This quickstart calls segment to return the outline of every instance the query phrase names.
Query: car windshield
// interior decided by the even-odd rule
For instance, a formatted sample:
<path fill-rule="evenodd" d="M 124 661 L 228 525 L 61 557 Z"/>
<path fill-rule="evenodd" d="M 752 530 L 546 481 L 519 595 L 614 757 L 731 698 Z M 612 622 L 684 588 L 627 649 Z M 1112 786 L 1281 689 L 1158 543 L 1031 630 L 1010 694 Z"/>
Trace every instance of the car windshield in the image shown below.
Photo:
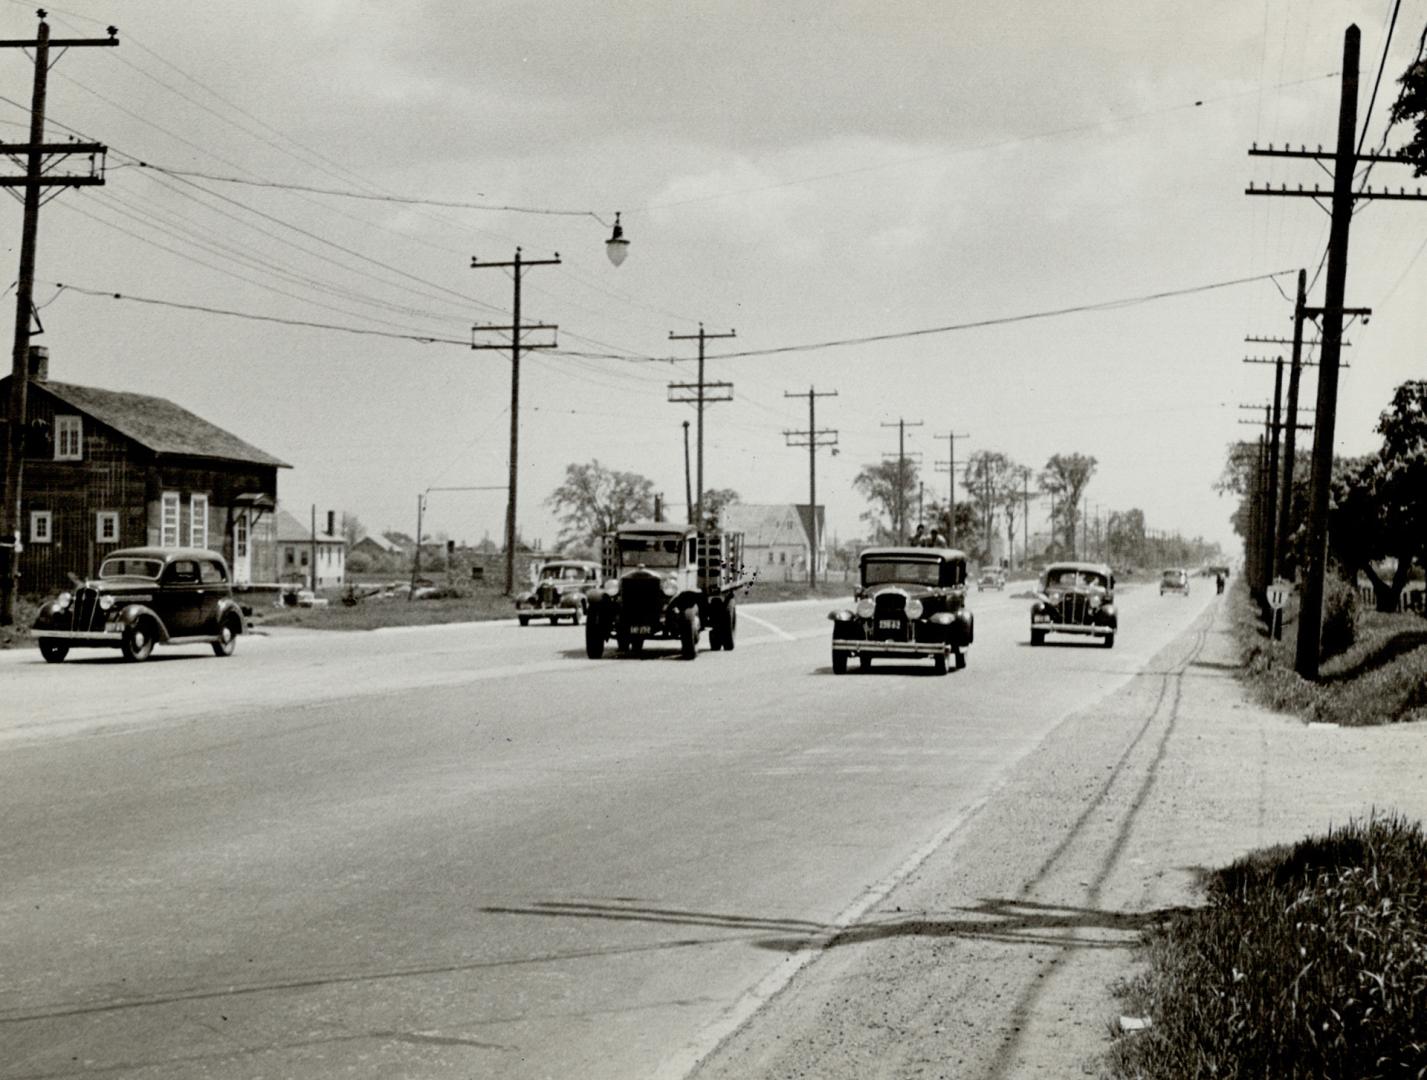
<path fill-rule="evenodd" d="M 867 586 L 889 583 L 911 583 L 935 586 L 939 583 L 941 566 L 939 562 L 922 560 L 868 560 L 863 563 L 862 572 L 863 584 Z"/>
<path fill-rule="evenodd" d="M 1175 584 L 1182 582 L 1185 576 L 1185 572 L 1178 570 L 1166 570 L 1163 574 L 1163 579 L 1166 583 Z"/>
<path fill-rule="evenodd" d="M 1103 575 L 1093 571 L 1062 568 L 1049 571 L 1047 575 L 1047 587 L 1076 588 L 1087 588 L 1094 587 L 1103 589 L 1107 588 L 1107 581 Z"/>
<path fill-rule="evenodd" d="M 678 566 L 682 537 L 625 535 L 618 538 L 618 543 L 622 565 L 630 566 L 641 564 L 648 567 L 671 568 Z"/>
<path fill-rule="evenodd" d="M 162 561 L 157 559 L 124 557 L 106 559 L 101 566 L 100 579 L 135 577 L 157 580 L 163 567 Z"/>
<path fill-rule="evenodd" d="M 555 566 L 551 565 L 543 568 L 540 575 L 542 580 L 577 581 L 583 581 L 587 575 L 584 567 L 574 566 Z"/>

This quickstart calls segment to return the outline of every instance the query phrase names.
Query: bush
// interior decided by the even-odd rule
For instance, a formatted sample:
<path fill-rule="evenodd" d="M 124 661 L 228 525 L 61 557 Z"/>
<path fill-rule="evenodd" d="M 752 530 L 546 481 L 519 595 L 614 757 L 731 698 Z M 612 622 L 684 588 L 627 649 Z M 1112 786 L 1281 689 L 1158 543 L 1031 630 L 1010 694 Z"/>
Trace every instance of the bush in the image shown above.
<path fill-rule="evenodd" d="M 1295 846 L 1252 855 L 1211 876 L 1206 907 L 1178 915 L 1150 937 L 1151 971 L 1125 991 L 1135 1009 L 1150 1013 L 1152 1028 L 1117 1042 L 1111 1057 L 1116 1076 L 1150 1079 L 1212 1076 L 1221 1078 L 1420 1077 L 1427 1074 L 1427 843 L 1419 825 L 1394 816 L 1358 822 Z"/>
<path fill-rule="evenodd" d="M 1356 641 L 1360 604 L 1360 597 L 1356 588 L 1335 575 L 1328 575 L 1325 579 L 1320 644 L 1320 660 L 1339 655 L 1347 651 Z"/>

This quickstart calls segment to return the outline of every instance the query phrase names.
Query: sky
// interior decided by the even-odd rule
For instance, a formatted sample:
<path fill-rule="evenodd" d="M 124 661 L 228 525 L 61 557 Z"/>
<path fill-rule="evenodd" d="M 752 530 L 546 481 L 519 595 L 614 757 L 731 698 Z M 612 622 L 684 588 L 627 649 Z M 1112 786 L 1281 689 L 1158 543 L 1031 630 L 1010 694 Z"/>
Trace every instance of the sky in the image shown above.
<path fill-rule="evenodd" d="M 47 8 L 54 37 L 100 37 L 117 25 L 119 47 L 69 49 L 51 67 L 46 134 L 107 144 L 106 185 L 60 191 L 41 211 L 35 294 L 54 380 L 165 396 L 291 464 L 279 477 L 279 501 L 303 520 L 308 507 L 355 514 L 369 531 L 415 531 L 417 494 L 429 491 L 424 530 L 471 542 L 504 536 L 505 491 L 444 491 L 506 484 L 511 400 L 509 354 L 469 347 L 503 340 L 472 325 L 511 323 L 512 279 L 481 261 L 561 258 L 524 274 L 522 321 L 557 325 L 558 349 L 526 351 L 521 361 L 518 517 L 522 536 L 552 545 L 560 527 L 547 500 L 570 464 L 593 461 L 650 477 L 676 515 L 684 502 L 683 428 L 694 408 L 669 401 L 668 383 L 694 380 L 696 344 L 670 334 L 737 333 L 708 343 L 706 379 L 732 383 L 733 400 L 706 408 L 705 487 L 735 489 L 749 504 L 807 501 L 809 456 L 783 433 L 808 428 L 807 390 L 837 393 L 817 401 L 817 427 L 837 431 L 837 453 L 818 453 L 818 497 L 839 540 L 866 535 L 857 472 L 895 452 L 900 419 L 930 494 L 946 495 L 948 433 L 966 434 L 955 455 L 995 449 L 1038 472 L 1052 453 L 1092 454 L 1100 463 L 1086 494 L 1091 512 L 1142 508 L 1149 527 L 1236 545 L 1228 522 L 1234 504 L 1214 491 L 1229 442 L 1254 438 L 1274 369 L 1241 360 L 1278 351 L 1243 338 L 1291 336 L 1295 271 L 1306 267 L 1321 305 L 1328 215 L 1311 200 L 1245 196 L 1247 183 L 1329 184 L 1313 161 L 1247 156 L 1252 143 L 1333 143 L 1345 28 L 1361 27 L 1360 127 L 1373 148 L 1427 23 L 1425 0 L 1401 2 L 1374 108 L 1367 107 L 1387 39 L 1394 0 L 1193 4 L 797 0 L 428 2 L 174 3 L 69 0 Z M 1335 430 L 1339 454 L 1374 450 L 1373 424 L 1399 381 L 1425 376 L 1427 205 L 1362 201 L 1353 223 L 1346 303 L 1374 309 L 1370 324 L 1350 327 Z M 0 139 L 27 139 L 31 55 L 0 48 Z M 36 5 L 0 0 L 0 38 L 33 38 Z M 603 250 L 617 211 L 631 245 L 618 269 Z M 0 218 L 5 255 L 18 262 L 19 203 Z M 1373 183 L 1414 186 L 1408 166 L 1377 165 Z"/>

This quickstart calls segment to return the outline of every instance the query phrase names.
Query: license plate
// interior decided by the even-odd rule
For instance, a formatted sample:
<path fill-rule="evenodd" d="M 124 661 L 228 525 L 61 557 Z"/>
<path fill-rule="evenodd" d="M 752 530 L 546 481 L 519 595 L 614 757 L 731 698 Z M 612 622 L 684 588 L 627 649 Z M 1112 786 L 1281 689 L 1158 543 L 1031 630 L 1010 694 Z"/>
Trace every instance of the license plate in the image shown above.
<path fill-rule="evenodd" d="M 634 635 L 647 636 L 652 633 L 652 628 L 648 626 L 630 626 L 630 633 Z"/>
<path fill-rule="evenodd" d="M 883 619 L 878 621 L 878 629 L 883 630 L 900 630 L 902 626 L 901 620 L 891 619 Z"/>

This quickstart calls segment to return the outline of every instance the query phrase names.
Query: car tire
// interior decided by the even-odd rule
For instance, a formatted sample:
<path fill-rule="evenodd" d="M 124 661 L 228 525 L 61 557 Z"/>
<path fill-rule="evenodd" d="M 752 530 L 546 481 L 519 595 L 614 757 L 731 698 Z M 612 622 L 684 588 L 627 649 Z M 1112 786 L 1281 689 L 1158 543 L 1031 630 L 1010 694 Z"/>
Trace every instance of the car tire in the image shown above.
<path fill-rule="evenodd" d="M 39 651 L 47 663 L 60 663 L 65 659 L 69 651 L 69 646 L 61 642 L 39 641 Z"/>
<path fill-rule="evenodd" d="M 681 654 L 684 659 L 691 660 L 696 657 L 700 629 L 697 612 L 694 608 L 690 608 L 684 613 L 680 629 Z"/>
<path fill-rule="evenodd" d="M 121 650 L 125 660 L 132 662 L 140 662 L 148 659 L 152 651 L 154 640 L 153 629 L 148 619 L 142 619 L 125 630 L 121 638 Z"/>
<path fill-rule="evenodd" d="M 528 627 L 530 620 L 530 616 L 525 615 L 518 616 L 519 625 L 523 627 Z"/>
<path fill-rule="evenodd" d="M 1104 644 L 1106 648 L 1113 648 L 1115 643 L 1115 633 L 1113 632 L 1104 636 Z"/>
<path fill-rule="evenodd" d="M 948 670 L 947 657 L 945 653 L 939 653 L 934 656 L 934 670 L 936 675 L 943 676 L 947 674 Z"/>
<path fill-rule="evenodd" d="M 605 635 L 598 619 L 592 618 L 586 621 L 585 632 L 585 649 L 588 659 L 597 660 L 603 656 L 605 645 Z"/>
<path fill-rule="evenodd" d="M 550 624 L 552 627 L 558 625 L 560 620 L 560 616 L 556 615 L 551 615 L 549 618 Z"/>
<path fill-rule="evenodd" d="M 1045 631 L 1036 630 L 1032 629 L 1030 633 L 1030 644 L 1034 647 L 1044 646 L 1045 641 Z"/>
<path fill-rule="evenodd" d="M 573 611 L 571 617 L 572 626 L 577 626 L 581 624 L 581 609 L 577 606 Z"/>
<path fill-rule="evenodd" d="M 212 643 L 212 648 L 215 655 L 219 657 L 227 657 L 232 655 L 235 651 L 237 636 L 241 631 L 241 627 L 236 618 L 230 615 L 224 618 L 219 626 L 218 640 Z"/>
<path fill-rule="evenodd" d="M 872 656 L 860 653 L 858 657 L 860 670 L 865 672 L 870 670 L 872 666 Z"/>
<path fill-rule="evenodd" d="M 847 663 L 848 655 L 844 652 L 833 650 L 832 655 L 832 672 L 837 675 L 844 675 L 847 671 Z"/>
<path fill-rule="evenodd" d="M 955 669 L 959 671 L 964 669 L 968 663 L 964 651 L 958 650 L 955 654 Z"/>

